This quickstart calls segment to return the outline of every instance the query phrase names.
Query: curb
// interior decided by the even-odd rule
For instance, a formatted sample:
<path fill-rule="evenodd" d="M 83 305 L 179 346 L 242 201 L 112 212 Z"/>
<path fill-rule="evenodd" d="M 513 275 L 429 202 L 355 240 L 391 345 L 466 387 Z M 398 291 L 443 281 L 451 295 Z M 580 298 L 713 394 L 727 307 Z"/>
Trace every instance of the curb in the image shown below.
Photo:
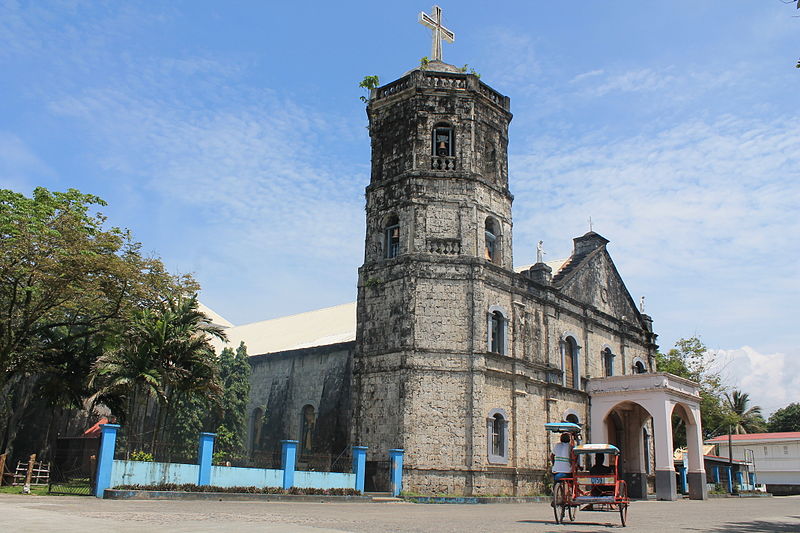
<path fill-rule="evenodd" d="M 552 498 L 544 496 L 524 497 L 475 497 L 421 496 L 409 496 L 402 499 L 408 502 L 422 504 L 506 504 L 529 503 L 549 503 Z"/>
<path fill-rule="evenodd" d="M 715 499 L 738 498 L 764 498 L 773 497 L 773 494 L 769 493 L 765 493 L 753 494 L 749 493 L 741 494 L 708 494 L 708 499 Z"/>
<path fill-rule="evenodd" d="M 105 489 L 103 498 L 115 500 L 151 500 L 196 501 L 265 501 L 288 502 L 320 502 L 324 503 L 343 502 L 350 502 L 371 503 L 372 499 L 366 496 L 347 496 L 313 495 L 228 493 L 222 492 L 199 492 L 131 490 Z"/>

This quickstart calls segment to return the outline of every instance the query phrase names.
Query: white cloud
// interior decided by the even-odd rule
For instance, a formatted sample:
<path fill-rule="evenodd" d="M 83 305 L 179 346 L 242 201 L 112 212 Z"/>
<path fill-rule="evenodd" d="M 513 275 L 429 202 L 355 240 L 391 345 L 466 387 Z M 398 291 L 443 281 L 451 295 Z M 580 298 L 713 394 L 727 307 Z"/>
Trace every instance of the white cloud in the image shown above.
<path fill-rule="evenodd" d="M 571 139 L 538 139 L 511 157 L 511 186 L 515 196 L 515 241 L 519 265 L 530 262 L 535 241 L 543 239 L 552 259 L 570 254 L 570 239 L 587 231 L 589 215 L 593 220 L 595 230 L 612 240 L 611 251 L 635 297 L 645 293 L 661 337 L 669 341 L 699 331 L 715 345 L 760 344 L 771 340 L 789 342 L 794 326 L 785 310 L 800 298 L 800 247 L 796 236 L 800 233 L 800 170 L 796 154 L 800 153 L 800 140 L 795 133 L 798 117 L 790 116 L 767 121 L 726 116 L 713 120 L 692 119 L 664 130 L 645 125 L 645 131 L 632 137 L 612 138 L 599 133 Z"/>
<path fill-rule="evenodd" d="M 800 373 L 796 371 L 799 352 L 793 355 L 781 352 L 762 353 L 748 345 L 737 349 L 722 349 L 716 351 L 722 373 L 726 383 L 749 394 L 752 405 L 761 405 L 765 419 L 774 411 L 800 399 Z"/>
<path fill-rule="evenodd" d="M 46 103 L 46 115 L 67 128 L 85 151 L 70 154 L 82 171 L 80 188 L 102 195 L 110 203 L 107 211 L 115 223 L 131 227 L 148 250 L 162 256 L 171 269 L 194 272 L 217 300 L 210 302 L 236 321 L 259 319 L 283 306 L 284 313 L 347 301 L 355 296 L 355 270 L 363 255 L 363 185 L 368 182 L 369 165 L 366 157 L 353 165 L 348 153 L 354 144 L 369 146 L 363 116 L 347 117 L 299 103 L 291 95 L 252 84 L 253 56 L 217 51 L 169 55 L 148 46 L 144 37 L 160 31 L 179 15 L 170 5 L 141 10 L 135 6 L 98 6 L 82 2 L 64 4 L 55 9 L 0 0 L 0 61 L 19 64 L 23 76 L 34 73 L 25 87 L 27 98 Z M 0 137 L 0 168 L 5 185 L 21 190 L 46 169 L 34 169 L 35 156 L 20 140 Z"/>
<path fill-rule="evenodd" d="M 514 85 L 519 90 L 523 84 L 527 85 L 541 73 L 541 67 L 540 62 L 533 39 L 528 34 L 516 33 L 507 28 L 491 27 L 481 35 L 486 44 L 482 48 L 486 53 L 480 60 L 479 70 L 485 73 L 493 86 L 507 86 Z"/>
<path fill-rule="evenodd" d="M 624 98 L 627 93 L 662 93 L 657 102 L 673 107 L 678 103 L 688 103 L 713 89 L 730 85 L 737 75 L 737 65 L 732 65 L 724 70 L 716 69 L 712 72 L 705 68 L 694 68 L 667 66 L 656 68 L 636 68 L 622 71 L 616 70 L 600 69 L 576 75 L 568 83 L 573 86 L 574 93 L 564 93 L 563 96 L 568 99 L 576 97 L 583 99 L 603 98 L 612 95 Z"/>
<path fill-rule="evenodd" d="M 167 90 L 142 96 L 142 91 L 131 93 L 120 87 L 64 96 L 53 101 L 50 108 L 57 114 L 81 120 L 97 144 L 97 163 L 111 176 L 118 175 L 125 184 L 141 180 L 130 201 L 151 211 L 157 206 L 156 215 L 167 234 L 178 224 L 183 232 L 192 232 L 192 221 L 182 218 L 188 212 L 199 216 L 206 237 L 203 249 L 161 250 L 166 259 L 182 256 L 181 267 L 217 269 L 222 278 L 225 271 L 247 272 L 250 279 L 280 277 L 283 270 L 297 270 L 296 264 L 316 265 L 317 270 L 347 268 L 353 273 L 361 257 L 362 238 L 352 238 L 363 233 L 361 188 L 367 181 L 367 166 L 348 167 L 335 152 L 342 142 L 362 134 L 361 124 L 314 111 L 271 92 L 243 95 L 227 94 L 211 96 L 210 102 L 185 104 Z M 340 300 L 354 297 L 353 285 L 349 284 Z M 239 321 L 242 314 L 227 313 Z M 314 298 L 313 290 L 303 297 Z"/>
<path fill-rule="evenodd" d="M 633 137 L 613 139 L 589 135 L 559 145 L 540 141 L 512 157 L 512 188 L 519 197 L 530 197 L 534 204 L 546 201 L 544 210 L 531 209 L 527 202 L 518 202 L 516 232 L 547 227 L 546 221 L 554 219 L 565 221 L 575 231 L 586 227 L 585 218 L 592 215 L 601 232 L 621 232 L 627 245 L 644 251 L 655 248 L 659 252 L 649 258 L 665 267 L 703 268 L 710 265 L 696 264 L 697 260 L 720 266 L 731 259 L 765 261 L 786 243 L 790 235 L 800 230 L 800 220 L 793 214 L 800 199 L 800 172 L 794 156 L 800 149 L 800 140 L 793 133 L 797 119 L 793 117 L 766 122 L 724 117 L 713 122 L 693 120 L 659 132 L 650 131 Z"/>
<path fill-rule="evenodd" d="M 572 78 L 568 83 L 577 83 L 588 78 L 599 76 L 604 74 L 606 72 L 602 69 L 597 69 L 579 74 Z"/>
<path fill-rule="evenodd" d="M 675 77 L 662 71 L 657 72 L 651 69 L 647 68 L 645 69 L 635 70 L 609 76 L 598 84 L 587 90 L 592 96 L 599 97 L 611 92 L 628 92 L 651 91 L 662 89 L 675 82 Z"/>

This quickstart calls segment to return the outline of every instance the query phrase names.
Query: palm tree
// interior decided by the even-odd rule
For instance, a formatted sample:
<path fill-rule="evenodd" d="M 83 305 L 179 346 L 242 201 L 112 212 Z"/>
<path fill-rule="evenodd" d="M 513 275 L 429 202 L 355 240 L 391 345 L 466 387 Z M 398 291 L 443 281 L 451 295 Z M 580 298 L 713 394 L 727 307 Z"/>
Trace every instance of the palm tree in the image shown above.
<path fill-rule="evenodd" d="M 211 337 L 226 339 L 223 329 L 211 324 L 208 318 L 199 310 L 196 297 L 175 299 L 167 302 L 167 307 L 154 329 L 155 336 L 154 343 L 157 347 L 163 369 L 166 397 L 161 406 L 157 423 L 157 429 L 153 434 L 153 442 L 161 435 L 169 417 L 174 410 L 176 403 L 190 401 L 194 398 L 217 403 L 222 393 L 219 377 L 219 367 L 216 355 L 209 342 Z"/>
<path fill-rule="evenodd" d="M 128 328 L 117 340 L 114 346 L 97 359 L 93 365 L 89 383 L 91 387 L 97 387 L 97 392 L 90 398 L 93 403 L 101 402 L 126 407 L 115 413 L 132 433 L 142 432 L 144 421 L 144 416 L 149 399 L 156 398 L 161 402 L 165 397 L 163 371 L 149 341 L 149 325 L 153 320 L 153 313 L 148 310 L 141 310 L 136 313 Z"/>
<path fill-rule="evenodd" d="M 763 432 L 766 425 L 759 406 L 748 407 L 749 403 L 749 394 L 734 389 L 730 394 L 725 393 L 726 402 L 730 410 L 732 431 L 736 434 L 743 434 L 757 432 Z"/>
<path fill-rule="evenodd" d="M 178 396 L 188 397 L 199 396 L 213 398 L 219 395 L 220 391 L 215 354 L 209 342 L 210 337 L 225 338 L 224 330 L 211 324 L 208 318 L 198 310 L 197 297 L 168 298 L 158 310 L 143 309 L 135 312 L 127 330 L 121 335 L 115 347 L 97 359 L 93 367 L 90 384 L 99 388 L 92 400 L 105 402 L 113 400 L 126 406 L 125 410 L 119 414 L 132 433 L 144 434 L 147 410 L 155 399 L 157 409 L 155 425 L 151 435 L 153 448 L 169 415 L 170 407 Z"/>

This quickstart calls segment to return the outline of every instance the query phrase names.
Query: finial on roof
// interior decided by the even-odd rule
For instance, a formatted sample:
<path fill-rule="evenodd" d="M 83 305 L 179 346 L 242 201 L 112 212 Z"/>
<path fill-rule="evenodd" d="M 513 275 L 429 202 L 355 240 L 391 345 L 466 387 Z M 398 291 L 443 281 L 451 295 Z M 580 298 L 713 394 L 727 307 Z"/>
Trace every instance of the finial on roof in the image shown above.
<path fill-rule="evenodd" d="M 429 60 L 442 62 L 442 50 L 441 39 L 453 44 L 456 35 L 451 31 L 442 25 L 442 10 L 438 5 L 434 5 L 432 9 L 432 15 L 422 12 L 419 13 L 418 22 L 432 30 L 432 50 Z"/>

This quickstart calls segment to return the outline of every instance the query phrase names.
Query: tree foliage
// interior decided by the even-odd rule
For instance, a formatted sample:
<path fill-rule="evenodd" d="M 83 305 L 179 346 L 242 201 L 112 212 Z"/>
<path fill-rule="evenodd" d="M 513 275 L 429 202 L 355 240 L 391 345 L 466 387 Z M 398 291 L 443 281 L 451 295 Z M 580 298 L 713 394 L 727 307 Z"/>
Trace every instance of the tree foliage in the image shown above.
<path fill-rule="evenodd" d="M 742 434 L 763 432 L 766 428 L 766 423 L 762 415 L 760 406 L 749 406 L 749 394 L 747 394 L 735 389 L 724 395 L 729 413 L 730 421 L 729 426 L 734 434 Z"/>
<path fill-rule="evenodd" d="M 794 402 L 774 412 L 769 418 L 767 426 L 768 431 L 773 432 L 800 432 L 800 403 Z"/>
<path fill-rule="evenodd" d="M 749 394 L 736 389 L 729 390 L 725 385 L 718 370 L 718 365 L 714 354 L 710 352 L 698 337 L 694 336 L 687 339 L 681 339 L 676 342 L 675 347 L 665 354 L 657 353 L 657 370 L 693 380 L 700 384 L 700 407 L 704 438 L 710 438 L 730 431 L 737 434 L 744 433 L 762 432 L 767 428 L 759 406 L 750 406 Z M 685 445 L 685 429 L 682 421 L 675 415 L 673 419 L 676 446 Z"/>
<path fill-rule="evenodd" d="M 115 346 L 96 360 L 93 366 L 90 383 L 98 389 L 93 399 L 109 405 L 126 406 L 115 413 L 121 420 L 142 431 L 147 400 L 153 398 L 159 405 L 162 426 L 176 398 L 197 396 L 215 399 L 222 391 L 213 349 L 209 343 L 211 337 L 225 339 L 222 329 L 210 324 L 206 316 L 198 310 L 197 296 L 166 298 L 160 308 L 137 310 L 127 329 L 118 338 Z"/>
<path fill-rule="evenodd" d="M 175 276 L 167 273 L 161 261 L 141 254 L 141 245 L 134 241 L 129 231 L 107 225 L 105 216 L 94 210 L 107 204 L 99 197 L 72 189 L 65 192 L 52 192 L 40 186 L 29 196 L 0 188 L 0 451 L 11 449 L 21 421 L 32 400 L 58 408 L 82 409 L 85 399 L 93 393 L 88 378 L 91 368 L 101 355 L 119 349 L 121 337 L 133 327 L 141 312 L 158 308 L 167 298 L 195 293 L 199 287 L 190 276 Z M 108 397 L 111 410 L 120 410 L 114 398 Z"/>
<path fill-rule="evenodd" d="M 375 75 L 368 75 L 363 78 L 363 80 L 359 83 L 359 87 L 365 89 L 369 94 L 374 89 L 378 87 L 380 83 L 379 76 Z M 359 96 L 360 100 L 365 103 L 369 100 L 369 96 Z"/>
<path fill-rule="evenodd" d="M 219 361 L 221 382 L 223 389 L 223 409 L 217 427 L 217 449 L 228 457 L 234 457 L 244 452 L 244 437 L 247 433 L 247 420 L 246 413 L 250 392 L 250 380 L 251 368 L 249 363 L 245 344 L 242 342 L 235 352 L 229 348 L 223 349 Z"/>
<path fill-rule="evenodd" d="M 191 277 L 169 275 L 160 260 L 143 256 L 129 231 L 107 226 L 104 215 L 92 211 L 105 205 L 101 198 L 72 189 L 60 193 L 37 187 L 30 198 L 8 190 L 0 190 L 0 451 L 12 451 L 20 427 L 45 436 L 47 424 L 22 424 L 30 410 L 82 409 L 89 405 L 100 405 L 124 424 L 123 439 L 147 440 L 152 451 L 160 440 L 176 441 L 188 456 L 196 448 L 198 431 L 219 431 L 222 448 L 230 455 L 242 452 L 246 404 L 249 393 L 249 367 L 244 346 L 218 358 L 209 342 L 212 337 L 224 339 L 224 333 L 199 311 L 196 295 L 198 287 Z M 26 434 L 22 440 L 29 443 L 33 440 Z"/>
<path fill-rule="evenodd" d="M 139 243 L 133 241 L 130 232 L 114 227 L 106 228 L 104 215 L 90 212 L 91 207 L 107 205 L 100 198 L 71 189 L 66 192 L 51 192 L 41 187 L 35 189 L 31 198 L 9 190 L 0 190 L 0 388 L 21 373 L 28 374 L 49 370 L 61 363 L 62 352 L 78 350 L 81 341 L 97 335 L 101 336 L 120 325 L 114 323 L 133 310 L 158 300 L 167 289 L 175 291 L 197 289 L 191 278 L 177 278 L 166 273 L 160 260 L 141 256 Z"/>
<path fill-rule="evenodd" d="M 671 350 L 665 354 L 658 353 L 656 357 L 656 366 L 658 372 L 666 372 L 695 381 L 700 385 L 700 401 L 701 420 L 704 438 L 709 438 L 727 430 L 727 425 L 730 421 L 730 416 L 723 402 L 725 390 L 720 374 L 715 369 L 715 360 L 714 356 L 697 336 L 684 339 L 679 339 Z M 677 428 L 675 442 L 676 446 L 681 446 L 686 444 L 685 430 L 682 426 L 683 421 L 674 416 L 673 424 Z"/>

